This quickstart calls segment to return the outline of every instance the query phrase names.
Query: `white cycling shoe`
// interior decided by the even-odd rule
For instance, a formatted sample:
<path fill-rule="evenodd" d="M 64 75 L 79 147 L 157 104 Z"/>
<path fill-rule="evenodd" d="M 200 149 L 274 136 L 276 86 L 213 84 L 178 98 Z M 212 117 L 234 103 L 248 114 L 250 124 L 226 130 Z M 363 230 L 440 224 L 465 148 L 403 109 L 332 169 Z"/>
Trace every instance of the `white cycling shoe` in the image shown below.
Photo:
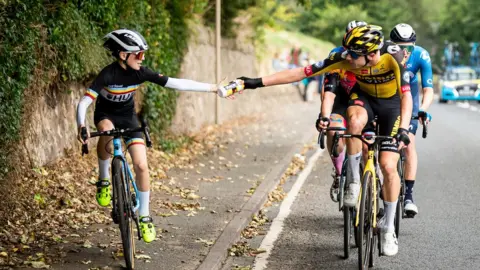
<path fill-rule="evenodd" d="M 408 217 L 413 218 L 417 213 L 418 215 L 418 209 L 416 205 L 410 200 L 406 200 L 404 204 L 404 206 L 405 212 Z"/>
<path fill-rule="evenodd" d="M 398 241 L 396 237 L 395 232 L 386 232 L 385 223 L 385 217 L 383 217 L 378 221 L 377 226 L 380 230 L 380 234 L 382 250 L 381 251 L 382 255 L 389 256 L 393 256 L 397 254 L 398 252 Z"/>
<path fill-rule="evenodd" d="M 397 254 L 398 252 L 398 241 L 394 232 L 385 232 L 383 229 L 381 232 L 381 238 L 382 244 L 381 242 L 382 248 L 382 254 L 386 256 L 393 256 Z"/>
<path fill-rule="evenodd" d="M 344 205 L 348 207 L 354 207 L 357 203 L 358 198 L 360 190 L 360 184 L 355 182 L 353 182 L 349 184 L 345 191 L 344 201 Z"/>

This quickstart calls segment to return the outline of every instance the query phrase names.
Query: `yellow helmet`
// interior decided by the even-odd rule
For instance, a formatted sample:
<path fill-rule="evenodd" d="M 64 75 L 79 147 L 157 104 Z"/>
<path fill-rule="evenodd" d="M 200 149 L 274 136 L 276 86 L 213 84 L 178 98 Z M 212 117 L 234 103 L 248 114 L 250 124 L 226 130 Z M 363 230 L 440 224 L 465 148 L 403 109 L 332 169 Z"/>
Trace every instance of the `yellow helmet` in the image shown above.
<path fill-rule="evenodd" d="M 372 25 L 366 25 L 362 26 L 356 27 L 349 32 L 344 35 L 343 42 L 343 47 L 360 55 L 364 55 L 379 49 L 383 47 L 383 43 L 384 37 L 380 26 Z"/>

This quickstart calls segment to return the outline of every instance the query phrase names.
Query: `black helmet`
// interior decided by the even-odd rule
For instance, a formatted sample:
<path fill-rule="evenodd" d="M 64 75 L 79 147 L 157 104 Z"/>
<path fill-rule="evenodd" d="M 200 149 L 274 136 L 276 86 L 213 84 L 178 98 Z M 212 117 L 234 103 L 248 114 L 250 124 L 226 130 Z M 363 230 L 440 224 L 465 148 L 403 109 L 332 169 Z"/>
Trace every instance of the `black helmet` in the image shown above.
<path fill-rule="evenodd" d="M 395 26 L 390 33 L 390 37 L 391 41 L 396 42 L 415 42 L 416 40 L 416 34 L 414 30 L 409 24 L 401 23 Z"/>
<path fill-rule="evenodd" d="M 113 56 L 118 57 L 119 53 L 123 51 L 126 52 L 133 52 L 144 51 L 148 50 L 148 46 L 146 41 L 144 37 L 139 33 L 133 30 L 125 29 L 119 29 L 111 32 L 107 34 L 104 38 L 106 40 L 103 45 L 106 48 L 111 51 Z"/>

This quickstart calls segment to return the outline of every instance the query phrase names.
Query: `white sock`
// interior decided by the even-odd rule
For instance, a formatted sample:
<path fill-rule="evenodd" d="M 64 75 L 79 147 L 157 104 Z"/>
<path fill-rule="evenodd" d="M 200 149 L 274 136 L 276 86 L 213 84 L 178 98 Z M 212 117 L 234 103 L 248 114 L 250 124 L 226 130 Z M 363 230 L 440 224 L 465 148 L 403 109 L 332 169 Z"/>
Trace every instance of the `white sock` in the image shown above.
<path fill-rule="evenodd" d="M 395 227 L 394 223 L 395 215 L 396 211 L 397 201 L 393 202 L 390 202 L 384 201 L 386 223 L 385 221 L 385 230 L 390 233 L 395 231 Z"/>
<path fill-rule="evenodd" d="M 140 191 L 138 191 L 139 199 L 140 203 L 139 212 L 139 216 L 143 217 L 145 216 L 149 216 L 149 203 L 150 191 L 144 191 L 146 192 Z"/>
<path fill-rule="evenodd" d="M 104 160 L 98 158 L 99 170 L 99 178 L 102 179 L 110 179 L 110 159 Z"/>
<path fill-rule="evenodd" d="M 348 155 L 349 170 L 351 175 L 352 182 L 359 183 L 360 181 L 360 166 L 361 156 L 361 152 L 358 153 L 353 155 Z"/>

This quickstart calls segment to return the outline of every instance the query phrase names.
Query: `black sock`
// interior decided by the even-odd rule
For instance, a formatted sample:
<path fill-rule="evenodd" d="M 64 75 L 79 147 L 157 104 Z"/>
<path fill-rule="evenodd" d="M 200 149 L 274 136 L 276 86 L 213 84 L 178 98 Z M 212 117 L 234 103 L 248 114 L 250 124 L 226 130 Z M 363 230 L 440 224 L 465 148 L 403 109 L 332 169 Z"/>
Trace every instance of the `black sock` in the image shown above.
<path fill-rule="evenodd" d="M 405 180 L 405 184 L 406 188 L 405 193 L 405 200 L 411 200 L 413 203 L 413 188 L 415 181 L 413 180 Z"/>

